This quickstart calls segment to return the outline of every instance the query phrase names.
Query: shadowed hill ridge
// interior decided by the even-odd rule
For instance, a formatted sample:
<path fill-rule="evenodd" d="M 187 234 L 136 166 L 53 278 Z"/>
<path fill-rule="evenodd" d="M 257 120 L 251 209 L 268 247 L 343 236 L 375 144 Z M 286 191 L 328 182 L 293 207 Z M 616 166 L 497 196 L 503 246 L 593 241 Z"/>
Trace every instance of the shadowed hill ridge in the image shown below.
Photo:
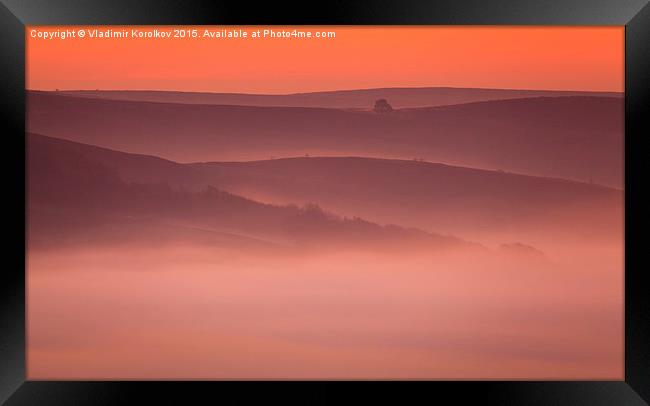
<path fill-rule="evenodd" d="M 39 153 L 49 156 L 73 156 L 72 161 L 81 159 L 101 166 L 126 182 L 164 185 L 174 190 L 197 193 L 209 186 L 254 200 L 279 205 L 315 203 L 341 216 L 358 217 L 382 224 L 396 224 L 463 236 L 469 230 L 521 232 L 559 226 L 560 230 L 605 236 L 622 221 L 622 191 L 602 186 L 560 179 L 544 178 L 425 162 L 355 157 L 306 157 L 244 162 L 221 162 L 180 164 L 154 157 L 125 153 L 39 135 L 30 134 L 27 141 L 31 159 L 37 159 Z"/>
<path fill-rule="evenodd" d="M 60 241 L 87 237 L 123 240 L 160 239 L 161 235 L 149 232 L 170 233 L 172 239 L 178 232 L 177 227 L 184 227 L 181 235 L 192 239 L 194 234 L 186 235 L 191 228 L 202 234 L 212 230 L 211 239 L 231 237 L 242 243 L 258 243 L 257 239 L 288 244 L 348 247 L 384 245 L 396 241 L 408 241 L 417 246 L 423 245 L 433 248 L 447 247 L 465 243 L 458 239 L 392 225 L 383 226 L 357 218 L 342 218 L 331 214 L 312 204 L 303 206 L 265 204 L 224 191 L 208 184 L 202 185 L 199 191 L 191 191 L 183 185 L 173 189 L 165 179 L 179 180 L 194 172 L 192 168 L 153 157 L 126 154 L 33 134 L 29 134 L 27 147 L 28 155 L 28 221 L 32 241 L 38 244 L 55 244 Z M 154 173 L 155 167 L 168 169 L 157 179 L 149 179 L 148 183 L 136 182 L 127 174 L 140 171 Z M 254 237 L 255 241 L 247 241 L 240 236 Z M 116 170 L 122 165 L 128 166 L 128 170 Z M 177 228 L 165 230 L 165 225 Z M 203 242 L 206 236 L 200 235 Z"/>
<path fill-rule="evenodd" d="M 129 152 L 159 156 L 179 162 L 255 160 L 306 155 L 335 156 L 343 155 L 409 159 L 418 158 L 457 165 L 587 181 L 618 187 L 622 187 L 623 137 L 623 99 L 615 97 L 546 97 L 474 103 L 432 108 L 398 110 L 390 114 L 318 108 L 197 105 L 93 99 L 32 92 L 27 97 L 28 131 Z"/>
<path fill-rule="evenodd" d="M 385 88 L 327 91 L 286 94 L 253 94 L 162 91 L 134 90 L 74 90 L 58 92 L 74 96 L 121 100 L 162 102 L 169 103 L 236 105 L 294 107 L 311 107 L 368 109 L 376 99 L 388 98 L 395 108 L 402 108 L 456 104 L 492 100 L 550 96 L 591 96 L 622 97 L 622 94 L 613 92 L 601 92 L 522 90 L 467 88 L 439 87 L 397 88 Z"/>

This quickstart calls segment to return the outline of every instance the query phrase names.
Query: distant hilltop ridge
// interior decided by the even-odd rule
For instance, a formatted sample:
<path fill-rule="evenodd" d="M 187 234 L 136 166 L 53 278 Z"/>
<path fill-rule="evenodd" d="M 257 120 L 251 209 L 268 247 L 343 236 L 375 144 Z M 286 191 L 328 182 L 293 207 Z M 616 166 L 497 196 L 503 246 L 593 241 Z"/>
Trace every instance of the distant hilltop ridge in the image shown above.
<path fill-rule="evenodd" d="M 371 109 L 377 99 L 386 99 L 394 109 L 421 107 L 429 107 L 485 101 L 539 97 L 583 96 L 606 97 L 623 97 L 623 93 L 612 92 L 538 90 L 489 89 L 485 88 L 425 87 L 390 87 L 384 88 L 307 92 L 284 94 L 267 94 L 181 91 L 151 90 L 58 90 L 58 94 L 83 97 L 118 100 L 197 104 L 239 105 L 269 107 L 312 107 L 362 109 Z M 27 92 L 42 92 L 37 90 Z"/>
<path fill-rule="evenodd" d="M 380 97 L 374 95 L 359 97 L 365 107 L 361 110 L 343 108 L 255 106 L 212 104 L 172 103 L 164 92 L 160 101 L 122 100 L 98 97 L 78 97 L 65 92 L 28 92 L 26 98 L 28 131 L 130 152 L 155 155 L 179 162 L 260 160 L 275 157 L 314 155 L 362 156 L 407 159 L 415 158 L 464 166 L 585 181 L 621 188 L 623 183 L 623 138 L 624 98 L 587 96 L 513 98 L 429 107 L 397 108 L 394 96 L 383 97 L 395 110 L 388 115 L 369 111 Z M 345 101 L 337 104 L 350 105 Z"/>

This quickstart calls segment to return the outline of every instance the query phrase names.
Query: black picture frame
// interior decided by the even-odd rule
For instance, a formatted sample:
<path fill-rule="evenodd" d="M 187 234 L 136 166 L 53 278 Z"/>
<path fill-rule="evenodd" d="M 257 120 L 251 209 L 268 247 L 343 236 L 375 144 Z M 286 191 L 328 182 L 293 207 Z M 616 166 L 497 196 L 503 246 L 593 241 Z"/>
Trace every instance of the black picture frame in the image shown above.
<path fill-rule="evenodd" d="M 648 229 L 648 204 L 643 177 L 649 162 L 643 139 L 648 136 L 648 107 L 650 100 L 650 7 L 647 0 L 472 0 L 431 2 L 420 0 L 346 2 L 340 1 L 306 2 L 298 4 L 230 2 L 167 0 L 162 1 L 0 0 L 0 37 L 2 84 L 1 103 L 4 153 L 0 163 L 4 177 L 5 232 L 4 255 L 0 301 L 0 405 L 107 405 L 148 403 L 191 404 L 190 398 L 212 403 L 232 399 L 243 401 L 251 399 L 294 401 L 308 404 L 322 400 L 391 401 L 406 404 L 416 400 L 430 403 L 450 398 L 449 404 L 474 403 L 508 405 L 643 405 L 650 401 L 650 300 L 646 299 L 648 260 L 646 242 L 643 237 Z M 625 381 L 505 382 L 501 381 L 365 382 L 100 382 L 26 381 L 25 351 L 25 217 L 19 214 L 25 212 L 25 25 L 77 25 L 86 24 L 285 25 L 404 25 L 417 24 L 450 25 L 625 25 L 625 168 Z"/>

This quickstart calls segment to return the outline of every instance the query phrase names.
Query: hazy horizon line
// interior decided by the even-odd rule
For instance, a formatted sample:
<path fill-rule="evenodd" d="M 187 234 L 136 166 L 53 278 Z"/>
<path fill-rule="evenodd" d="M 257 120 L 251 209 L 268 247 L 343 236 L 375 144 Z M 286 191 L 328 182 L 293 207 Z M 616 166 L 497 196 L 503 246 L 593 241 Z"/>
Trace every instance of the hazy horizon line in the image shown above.
<path fill-rule="evenodd" d="M 186 90 L 131 88 L 112 89 L 92 88 L 78 88 L 70 89 L 54 88 L 46 89 L 26 88 L 25 91 L 62 92 L 78 92 L 83 91 L 106 92 L 145 92 L 178 93 L 212 94 L 233 95 L 264 96 L 292 96 L 322 93 L 348 92 L 361 91 L 384 90 L 407 90 L 430 89 L 447 89 L 470 90 L 490 90 L 513 91 L 542 92 L 562 92 L 603 93 L 624 94 L 624 90 L 597 90 L 563 89 L 549 89 L 515 88 L 482 87 L 434 86 L 386 86 L 384 87 L 374 87 L 331 89 L 318 90 L 283 93 L 275 93 L 235 92 L 207 90 Z"/>

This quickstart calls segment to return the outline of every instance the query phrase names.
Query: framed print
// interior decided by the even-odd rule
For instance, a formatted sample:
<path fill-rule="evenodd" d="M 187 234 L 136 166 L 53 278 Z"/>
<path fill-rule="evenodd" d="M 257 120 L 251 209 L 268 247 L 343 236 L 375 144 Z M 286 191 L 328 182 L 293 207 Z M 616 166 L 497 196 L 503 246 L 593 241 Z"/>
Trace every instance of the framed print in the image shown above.
<path fill-rule="evenodd" d="M 4 289 L 1 400 L 9 404 L 127 404 L 156 401 L 179 403 L 260 396 L 333 401 L 343 387 L 349 398 L 412 401 L 433 392 L 455 397 L 455 403 L 524 404 L 645 404 L 649 398 L 648 323 L 644 271 L 645 200 L 642 180 L 649 62 L 648 39 L 650 9 L 645 2 L 421 2 L 266 9 L 207 2 L 99 2 L 4 2 L 2 7 L 7 141 L 8 197 L 12 229 Z"/>

